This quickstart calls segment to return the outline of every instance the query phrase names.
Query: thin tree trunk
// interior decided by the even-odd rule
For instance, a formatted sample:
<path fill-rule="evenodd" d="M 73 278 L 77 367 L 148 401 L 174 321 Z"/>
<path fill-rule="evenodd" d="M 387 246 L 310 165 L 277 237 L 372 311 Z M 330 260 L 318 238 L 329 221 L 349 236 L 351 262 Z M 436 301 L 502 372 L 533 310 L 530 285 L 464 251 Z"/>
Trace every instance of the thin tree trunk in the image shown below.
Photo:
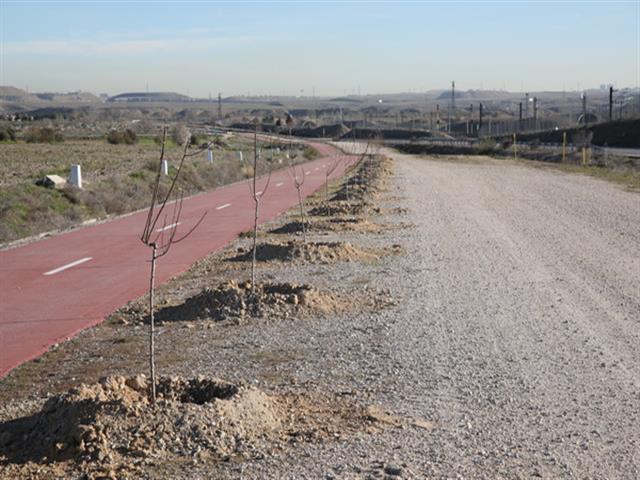
<path fill-rule="evenodd" d="M 255 279 L 256 261 L 257 239 L 257 233 L 259 213 L 259 199 L 255 195 L 254 200 L 255 204 L 254 217 L 253 241 L 252 252 L 251 280 L 252 288 L 252 293 L 255 293 Z"/>
<path fill-rule="evenodd" d="M 346 174 L 345 189 L 346 201 L 348 204 L 350 200 L 349 197 L 349 183 L 350 179 L 349 175 L 349 171 L 347 169 Z"/>
<path fill-rule="evenodd" d="M 331 210 L 329 196 L 329 187 L 328 185 L 329 177 L 330 176 L 326 175 L 325 187 L 326 195 L 326 202 L 327 212 L 327 216 L 331 216 Z"/>
<path fill-rule="evenodd" d="M 301 191 L 300 187 L 298 185 L 297 189 L 299 204 L 302 229 L 303 237 L 303 242 L 306 246 L 307 239 L 306 234 L 305 220 L 304 209 L 302 200 Z"/>
<path fill-rule="evenodd" d="M 255 205 L 254 212 L 254 221 L 253 238 L 252 255 L 251 275 L 252 293 L 255 293 L 255 276 L 256 260 L 257 238 L 257 234 L 259 211 L 259 197 L 256 190 L 257 170 L 257 125 L 254 134 L 254 155 L 253 176 L 252 183 L 253 181 L 252 191 Z"/>
<path fill-rule="evenodd" d="M 154 404 L 156 400 L 156 387 L 155 364 L 155 342 L 154 338 L 155 334 L 154 311 L 154 297 L 155 275 L 157 247 L 153 242 L 152 247 L 151 272 L 150 276 L 149 297 L 150 323 L 149 336 L 150 336 L 149 349 L 150 374 L 151 378 L 151 399 Z"/>

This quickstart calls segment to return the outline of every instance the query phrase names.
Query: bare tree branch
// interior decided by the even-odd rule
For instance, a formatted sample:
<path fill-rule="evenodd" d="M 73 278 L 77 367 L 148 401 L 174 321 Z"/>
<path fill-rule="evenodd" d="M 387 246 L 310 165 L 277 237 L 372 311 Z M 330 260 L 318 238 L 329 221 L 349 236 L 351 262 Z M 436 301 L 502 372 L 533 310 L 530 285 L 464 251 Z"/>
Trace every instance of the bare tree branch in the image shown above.
<path fill-rule="evenodd" d="M 195 153 L 188 154 L 189 142 L 186 142 L 175 174 L 171 180 L 168 190 L 165 195 L 159 195 L 162 176 L 162 168 L 165 157 L 165 152 L 167 133 L 166 126 L 163 131 L 161 150 L 157 172 L 152 192 L 152 196 L 141 237 L 141 242 L 152 249 L 149 289 L 149 316 L 150 320 L 149 337 L 149 361 L 151 380 L 151 401 L 156 402 L 155 340 L 155 324 L 154 311 L 155 307 L 154 300 L 156 263 L 158 259 L 167 254 L 173 245 L 187 238 L 202 222 L 207 212 L 205 212 L 195 225 L 183 236 L 176 238 L 183 208 L 184 192 L 180 188 L 178 198 L 173 201 L 171 212 L 167 212 L 167 207 L 176 187 L 186 158 L 200 153 L 210 145 L 210 143 L 202 147 Z M 162 228 L 156 229 L 158 223 L 162 218 Z"/>

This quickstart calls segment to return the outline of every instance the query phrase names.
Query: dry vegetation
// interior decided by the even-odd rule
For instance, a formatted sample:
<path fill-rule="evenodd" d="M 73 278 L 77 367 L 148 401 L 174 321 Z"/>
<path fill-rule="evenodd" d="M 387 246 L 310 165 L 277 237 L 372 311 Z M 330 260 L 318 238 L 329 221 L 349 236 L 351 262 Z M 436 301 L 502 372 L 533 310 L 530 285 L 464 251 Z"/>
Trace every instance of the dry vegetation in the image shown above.
<path fill-rule="evenodd" d="M 159 145 L 151 138 L 146 138 L 134 145 L 113 145 L 104 140 L 68 140 L 62 143 L 0 143 L 0 244 L 48 231 L 74 226 L 84 220 L 122 214 L 147 207 L 157 163 Z M 252 149 L 251 142 L 243 137 L 235 136 L 216 141 L 213 165 L 207 162 L 206 153 L 189 159 L 181 174 L 180 187 L 187 195 L 243 179 L 247 175 L 238 159 L 239 150 L 247 157 Z M 57 174 L 66 179 L 72 164 L 81 164 L 85 189 L 79 190 L 70 186 L 58 191 L 37 186 L 33 183 L 47 174 Z M 179 158 L 182 149 L 174 143 L 168 142 L 167 158 Z M 283 161 L 284 153 L 274 153 L 276 167 Z M 161 188 L 168 188 L 170 178 L 163 178 Z M 170 176 L 176 168 L 170 163 Z M 296 150 L 303 151 L 302 147 L 296 146 Z"/>

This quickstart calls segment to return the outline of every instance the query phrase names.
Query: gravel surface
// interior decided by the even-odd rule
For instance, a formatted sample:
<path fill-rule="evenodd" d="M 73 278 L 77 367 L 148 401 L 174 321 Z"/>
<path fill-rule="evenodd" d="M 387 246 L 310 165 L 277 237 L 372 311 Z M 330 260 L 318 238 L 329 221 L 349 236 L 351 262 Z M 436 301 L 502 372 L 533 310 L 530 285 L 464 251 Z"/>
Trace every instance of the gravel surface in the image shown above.
<path fill-rule="evenodd" d="M 392 233 L 388 237 L 403 243 L 409 254 L 384 264 L 376 271 L 375 285 L 388 288 L 402 300 L 396 309 L 285 332 L 271 331 L 269 340 L 284 349 L 303 349 L 305 358 L 292 375 L 299 381 L 307 380 L 333 389 L 350 388 L 398 414 L 430 419 L 436 428 L 395 430 L 379 435 L 305 448 L 280 458 L 270 458 L 244 466 L 245 478 L 377 478 L 399 472 L 406 477 L 481 478 L 637 478 L 640 474 L 640 282 L 640 197 L 608 183 L 577 175 L 479 161 L 466 163 L 428 161 L 397 154 L 397 185 L 415 228 Z"/>
<path fill-rule="evenodd" d="M 331 317 L 254 322 L 213 328 L 162 326 L 158 340 L 161 373 L 192 377 L 206 375 L 246 382 L 268 392 L 322 392 L 340 396 L 365 405 L 376 405 L 400 418 L 413 419 L 373 434 L 365 431 L 336 436 L 335 441 L 301 443 L 271 455 L 241 463 L 177 465 L 174 471 L 149 472 L 153 478 L 343 478 L 636 478 L 640 477 L 640 195 L 592 178 L 486 160 L 429 160 L 387 152 L 397 158 L 394 184 L 379 203 L 382 212 L 394 212 L 371 219 L 399 227 L 375 233 L 337 232 L 310 238 L 320 241 L 342 240 L 370 249 L 400 243 L 406 254 L 386 256 L 373 263 L 266 265 L 259 272 L 259 280 L 279 279 L 365 295 L 370 291 L 388 291 L 398 304 L 374 311 L 354 311 Z M 137 326 L 102 326 L 78 337 L 88 351 L 105 343 L 105 335 L 145 336 Z M 101 368 L 101 373 L 116 373 L 120 367 Z M 20 370 L 9 380 L 20 381 Z"/>

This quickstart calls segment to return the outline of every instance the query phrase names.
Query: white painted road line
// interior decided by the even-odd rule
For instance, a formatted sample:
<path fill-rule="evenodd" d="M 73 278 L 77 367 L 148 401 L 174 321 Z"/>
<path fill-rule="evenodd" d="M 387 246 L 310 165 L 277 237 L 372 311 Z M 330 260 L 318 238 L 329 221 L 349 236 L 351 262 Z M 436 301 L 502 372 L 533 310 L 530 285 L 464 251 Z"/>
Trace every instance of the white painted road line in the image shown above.
<path fill-rule="evenodd" d="M 305 174 L 307 175 L 311 174 L 311 171 L 306 171 Z"/>
<path fill-rule="evenodd" d="M 221 205 L 217 207 L 216 206 L 216 210 L 221 210 L 226 208 L 232 205 L 230 204 L 232 203 L 228 203 Z"/>
<path fill-rule="evenodd" d="M 44 273 L 43 275 L 47 275 L 46 276 L 55 274 L 70 268 L 86 262 L 93 259 L 91 258 L 93 257 L 86 257 L 70 263 L 55 269 L 49 271 Z"/>
<path fill-rule="evenodd" d="M 176 227 L 181 224 L 178 222 L 158 229 L 155 231 L 159 232 L 162 232 Z"/>
<path fill-rule="evenodd" d="M 284 183 L 284 182 L 279 182 L 275 184 L 276 187 L 280 187 L 285 184 Z"/>
<path fill-rule="evenodd" d="M 256 195 L 260 195 L 264 192 L 262 191 L 258 191 L 257 190 Z"/>

